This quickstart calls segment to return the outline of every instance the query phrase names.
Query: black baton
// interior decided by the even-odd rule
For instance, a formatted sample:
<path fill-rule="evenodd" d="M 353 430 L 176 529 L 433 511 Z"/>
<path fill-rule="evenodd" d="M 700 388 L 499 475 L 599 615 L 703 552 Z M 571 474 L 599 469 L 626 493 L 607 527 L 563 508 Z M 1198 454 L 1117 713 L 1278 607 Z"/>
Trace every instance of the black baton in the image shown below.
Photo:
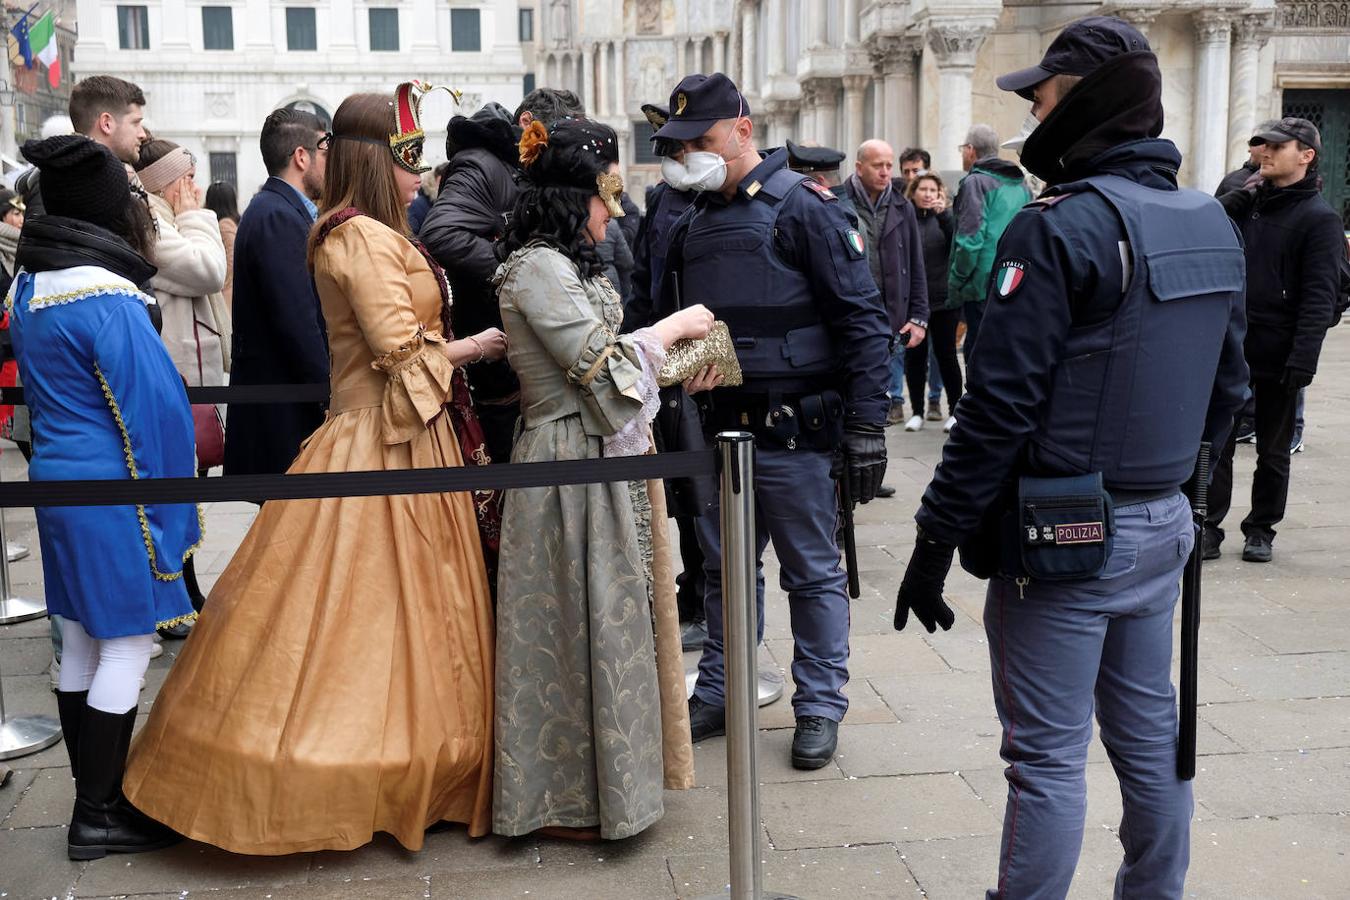
<path fill-rule="evenodd" d="M 1208 442 L 1201 442 L 1189 497 L 1193 514 L 1194 546 L 1184 568 L 1182 584 L 1182 599 L 1179 731 L 1176 767 L 1178 777 L 1183 780 L 1192 780 L 1196 770 L 1197 708 L 1198 700 L 1198 644 L 1202 586 L 1203 540 L 1207 508 L 1208 483 L 1210 478 L 1211 446 Z"/>
<path fill-rule="evenodd" d="M 848 474 L 848 453 L 844 450 L 844 470 L 837 482 L 837 494 L 841 519 L 848 592 L 849 597 L 856 600 L 860 597 L 857 552 L 853 512 L 853 498 L 849 489 Z"/>

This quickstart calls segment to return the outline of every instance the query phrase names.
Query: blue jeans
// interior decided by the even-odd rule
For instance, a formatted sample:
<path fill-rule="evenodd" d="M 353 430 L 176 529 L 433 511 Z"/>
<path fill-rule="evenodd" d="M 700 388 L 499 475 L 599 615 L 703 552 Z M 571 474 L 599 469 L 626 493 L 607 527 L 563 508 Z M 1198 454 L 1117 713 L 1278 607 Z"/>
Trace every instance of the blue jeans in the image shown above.
<path fill-rule="evenodd" d="M 928 395 L 929 403 L 939 401 L 945 386 L 937 359 L 935 344 L 931 339 L 927 344 L 929 357 L 928 376 L 929 391 Z"/>
<path fill-rule="evenodd" d="M 987 900 L 1059 900 L 1067 895 L 1080 853 L 1086 808 L 1085 765 L 1095 712 L 1108 756 L 1120 782 L 1124 811 L 1119 834 L 1125 857 L 1116 877 L 1115 898 L 1181 898 L 1189 859 L 1189 825 L 1193 810 L 1192 785 L 1176 776 L 1177 715 L 1170 673 L 1173 617 L 1181 571 L 1195 539 L 1191 511 L 1184 495 L 1117 508 L 1114 546 L 1104 573 L 1096 579 L 1062 583 L 1030 582 L 1023 591 L 1006 579 L 990 580 L 984 616 L 990 651 L 995 705 L 1003 727 L 1002 754 L 1008 786 L 997 888 L 987 892 Z"/>
<path fill-rule="evenodd" d="M 835 534 L 837 520 L 835 483 L 829 476 L 831 455 L 823 452 L 759 449 L 755 458 L 755 557 L 757 565 L 758 638 L 762 640 L 764 624 L 763 552 L 771 539 L 780 564 L 780 586 L 788 595 L 795 656 L 791 668 L 796 690 L 792 702 L 796 716 L 816 715 L 841 722 L 848 705 L 842 690 L 848 679 L 850 609 Z M 705 611 L 708 634 L 700 662 L 695 695 L 708 704 L 725 706 L 725 668 L 723 630 L 720 518 L 715 504 L 697 519 L 699 537 L 705 556 Z"/>
<path fill-rule="evenodd" d="M 903 404 L 903 390 L 905 385 L 904 372 L 904 356 L 905 352 L 904 339 L 897 337 L 894 349 L 890 358 L 890 385 L 888 393 L 892 402 Z"/>

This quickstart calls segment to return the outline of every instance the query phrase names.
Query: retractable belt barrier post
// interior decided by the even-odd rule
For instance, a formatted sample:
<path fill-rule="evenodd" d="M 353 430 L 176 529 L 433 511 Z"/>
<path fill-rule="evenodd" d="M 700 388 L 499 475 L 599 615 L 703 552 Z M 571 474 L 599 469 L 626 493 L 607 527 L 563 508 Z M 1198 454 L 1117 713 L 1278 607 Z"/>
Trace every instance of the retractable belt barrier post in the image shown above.
<path fill-rule="evenodd" d="M 744 432 L 722 432 L 717 437 L 721 471 L 720 507 L 728 786 L 728 818 L 731 900 L 795 900 L 787 895 L 764 893 L 757 765 L 757 658 L 758 634 L 755 561 L 754 446 L 752 434 Z"/>

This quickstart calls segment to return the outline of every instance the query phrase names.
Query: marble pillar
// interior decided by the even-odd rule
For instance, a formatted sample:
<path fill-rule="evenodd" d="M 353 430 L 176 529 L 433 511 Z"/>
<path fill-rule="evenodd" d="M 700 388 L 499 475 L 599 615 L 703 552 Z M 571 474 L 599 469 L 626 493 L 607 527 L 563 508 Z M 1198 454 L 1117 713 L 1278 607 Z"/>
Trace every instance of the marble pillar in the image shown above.
<path fill-rule="evenodd" d="M 598 115 L 596 87 L 593 75 L 595 68 L 595 52 L 591 44 L 582 48 L 582 62 L 583 78 L 582 101 L 588 115 Z M 560 86 L 563 79 L 559 79 Z"/>
<path fill-rule="evenodd" d="M 1135 27 L 1145 38 L 1149 38 L 1149 30 L 1162 11 L 1160 7 L 1146 7 L 1117 7 L 1112 14 L 1124 20 Z"/>
<path fill-rule="evenodd" d="M 1256 129 L 1259 53 L 1270 34 L 1271 19 L 1260 15 L 1245 15 L 1235 22 L 1229 100 L 1229 123 L 1226 170 L 1231 171 L 1241 166 L 1248 158 L 1248 141 Z"/>
<path fill-rule="evenodd" d="M 756 32 L 757 20 L 755 7 L 747 4 L 742 10 L 742 58 L 741 62 L 742 80 L 738 86 L 744 93 L 756 93 L 758 82 L 756 77 L 755 56 L 755 51 L 757 40 Z"/>
<path fill-rule="evenodd" d="M 614 112 L 615 116 L 627 117 L 626 68 L 626 41 L 621 40 L 614 43 L 614 88 L 615 108 Z"/>
<path fill-rule="evenodd" d="M 917 71 L 918 55 L 922 48 L 922 37 L 892 36 L 876 38 L 869 46 L 869 54 L 879 76 L 876 87 L 874 122 L 873 133 L 867 136 L 884 139 L 898 148 L 914 141 L 917 134 L 918 113 L 917 96 Z"/>
<path fill-rule="evenodd" d="M 865 129 L 865 93 L 871 78 L 866 75 L 845 75 L 843 79 L 846 117 L 845 134 L 845 146 L 840 148 L 847 153 L 845 171 L 849 171 L 855 159 L 857 148 L 866 138 Z"/>
<path fill-rule="evenodd" d="M 1212 192 L 1227 171 L 1229 124 L 1230 45 L 1233 17 L 1229 13 L 1213 10 L 1196 13 L 1193 19 L 1197 37 L 1194 115 L 1190 157 L 1184 165 L 1183 181 L 1196 189 Z"/>
<path fill-rule="evenodd" d="M 713 38 L 713 71 L 720 72 L 725 72 L 726 61 L 727 57 L 727 34 L 724 32 L 717 32 Z"/>
<path fill-rule="evenodd" d="M 845 45 L 853 45 L 859 41 L 860 27 L 860 0 L 844 0 L 843 9 L 844 21 L 843 36 Z"/>
<path fill-rule="evenodd" d="M 886 115 L 884 77 L 875 73 L 871 78 L 873 93 L 872 135 L 868 136 L 882 135 L 886 134 Z"/>
<path fill-rule="evenodd" d="M 929 148 L 938 171 L 960 171 L 961 157 L 958 148 L 972 124 L 972 84 L 977 52 L 993 28 L 993 21 L 946 20 L 931 23 L 928 33 L 928 46 L 933 51 L 939 72 L 938 91 L 939 126 L 937 147 Z M 898 137 L 908 139 L 904 134 Z"/>
<path fill-rule="evenodd" d="M 610 77 L 610 46 L 608 42 L 601 42 L 596 45 L 594 52 L 596 61 L 593 69 L 588 66 L 585 73 L 588 81 L 593 81 L 596 96 L 595 103 L 595 116 L 608 116 L 612 114 L 610 99 L 611 82 Z"/>
<path fill-rule="evenodd" d="M 787 23 L 784 0 L 768 0 L 764 7 L 765 11 L 766 45 L 765 49 L 766 65 L 766 81 L 771 81 L 785 71 L 786 25 Z"/>
<path fill-rule="evenodd" d="M 828 30 L 829 0 L 804 0 L 807 27 L 805 33 L 806 39 L 803 43 L 806 49 L 824 48 L 828 43 Z"/>

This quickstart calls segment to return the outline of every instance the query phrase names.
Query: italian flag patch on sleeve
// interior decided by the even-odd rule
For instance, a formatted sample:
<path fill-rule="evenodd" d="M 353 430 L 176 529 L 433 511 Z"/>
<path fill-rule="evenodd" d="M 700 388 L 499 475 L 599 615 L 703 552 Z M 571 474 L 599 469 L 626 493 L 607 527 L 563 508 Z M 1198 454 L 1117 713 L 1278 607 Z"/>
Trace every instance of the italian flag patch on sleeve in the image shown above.
<path fill-rule="evenodd" d="M 995 287 L 999 297 L 1007 298 L 1020 288 L 1024 280 L 1028 264 L 1024 261 L 1016 259 L 1003 260 L 999 265 L 995 281 Z"/>

